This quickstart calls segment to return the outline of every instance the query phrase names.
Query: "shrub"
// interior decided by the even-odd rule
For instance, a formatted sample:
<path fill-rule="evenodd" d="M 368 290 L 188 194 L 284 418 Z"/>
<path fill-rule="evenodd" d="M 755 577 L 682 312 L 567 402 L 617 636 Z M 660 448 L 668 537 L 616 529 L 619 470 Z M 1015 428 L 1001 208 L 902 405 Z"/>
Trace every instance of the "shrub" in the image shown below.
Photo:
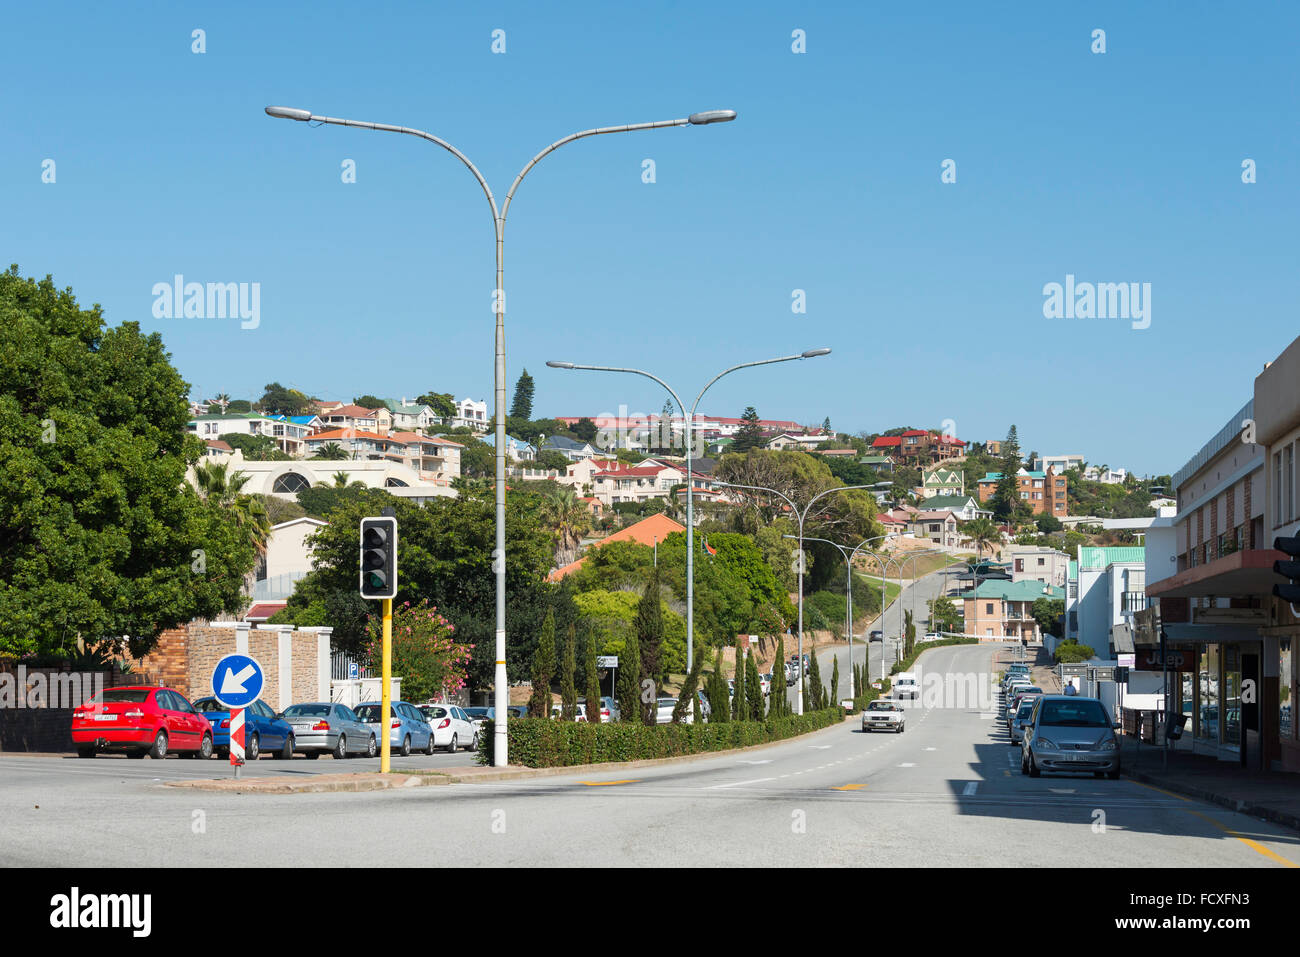
<path fill-rule="evenodd" d="M 732 749 L 781 740 L 829 727 L 843 720 L 843 709 L 837 707 L 764 721 L 685 724 L 640 725 L 628 723 L 592 724 L 529 718 L 510 720 L 508 724 L 509 758 L 512 764 L 533 767 L 554 767 L 672 757 Z M 493 721 L 485 724 L 476 758 L 480 765 L 492 765 L 494 745 Z"/>
<path fill-rule="evenodd" d="M 1059 643 L 1054 653 L 1054 660 L 1058 663 L 1075 663 L 1089 660 L 1094 657 L 1095 652 L 1092 647 L 1080 644 L 1074 640 Z"/>

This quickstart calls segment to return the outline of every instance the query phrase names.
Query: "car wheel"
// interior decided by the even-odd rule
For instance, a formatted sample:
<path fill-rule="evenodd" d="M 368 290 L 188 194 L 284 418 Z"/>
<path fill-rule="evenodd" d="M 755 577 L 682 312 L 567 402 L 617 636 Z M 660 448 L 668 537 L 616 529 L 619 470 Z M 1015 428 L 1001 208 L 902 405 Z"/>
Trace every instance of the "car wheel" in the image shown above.
<path fill-rule="evenodd" d="M 1028 775 L 1029 771 L 1027 761 L 1023 751 L 1022 752 L 1021 771 L 1022 775 Z"/>
<path fill-rule="evenodd" d="M 274 758 L 284 760 L 291 760 L 293 757 L 294 747 L 294 739 L 292 735 L 286 735 L 282 749 L 274 754 Z"/>
<path fill-rule="evenodd" d="M 447 747 L 448 753 L 455 754 L 458 749 L 458 741 L 457 736 L 454 732 Z"/>
<path fill-rule="evenodd" d="M 400 756 L 405 757 L 409 756 L 411 752 L 411 740 L 409 734 L 403 738 L 401 747 L 399 752 Z"/>
<path fill-rule="evenodd" d="M 1029 776 L 1034 777 L 1041 777 L 1041 769 L 1036 764 L 1030 751 L 1029 758 Z"/>
<path fill-rule="evenodd" d="M 372 734 L 369 739 L 367 749 L 367 758 L 374 758 L 378 752 L 378 748 L 375 736 Z"/>
<path fill-rule="evenodd" d="M 159 730 L 157 733 L 152 746 L 147 752 L 152 758 L 160 760 L 166 758 L 168 743 L 168 738 L 165 731 Z"/>
<path fill-rule="evenodd" d="M 1106 777 L 1111 780 L 1117 780 L 1121 775 L 1121 770 L 1118 766 L 1115 770 L 1106 772 Z"/>
<path fill-rule="evenodd" d="M 247 761 L 253 761 L 258 759 L 260 755 L 260 741 L 259 736 L 255 733 L 248 741 L 245 756 Z"/>
<path fill-rule="evenodd" d="M 77 748 L 78 757 L 84 759 L 93 758 L 96 752 L 94 746 L 85 746 Z"/>
<path fill-rule="evenodd" d="M 210 760 L 213 754 L 213 743 L 211 734 L 205 733 L 201 741 L 200 747 L 195 757 L 201 760 Z"/>
<path fill-rule="evenodd" d="M 472 742 L 471 749 L 476 752 L 479 750 L 480 744 L 480 733 L 476 731 Z M 432 745 L 431 750 L 432 752 Z"/>
<path fill-rule="evenodd" d="M 340 734 L 335 747 L 332 753 L 334 758 L 338 760 L 345 759 L 347 755 L 346 746 L 346 735 Z"/>
<path fill-rule="evenodd" d="M 434 741 L 434 737 L 431 730 L 430 730 L 426 747 L 424 751 L 425 755 L 433 755 L 435 751 Z"/>

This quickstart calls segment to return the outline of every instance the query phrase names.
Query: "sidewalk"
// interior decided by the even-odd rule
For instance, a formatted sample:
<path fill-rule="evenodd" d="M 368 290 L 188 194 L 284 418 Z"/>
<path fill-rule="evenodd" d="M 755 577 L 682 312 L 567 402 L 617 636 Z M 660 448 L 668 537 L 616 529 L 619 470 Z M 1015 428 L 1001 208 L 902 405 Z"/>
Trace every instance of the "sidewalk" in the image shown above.
<path fill-rule="evenodd" d="M 1163 757 L 1158 746 L 1144 743 L 1139 748 L 1137 739 L 1131 735 L 1120 735 L 1122 762 L 1125 776 L 1135 781 L 1212 803 L 1300 832 L 1300 775 L 1270 771 L 1244 770 L 1235 762 L 1220 761 L 1209 756 L 1178 752 L 1169 752 L 1167 771 L 1163 766 Z"/>
<path fill-rule="evenodd" d="M 1023 660 L 1031 666 L 1030 679 L 1034 682 L 1034 686 L 1041 688 L 1046 694 L 1056 694 L 1061 692 L 1061 683 L 1055 671 L 1055 665 L 1052 657 L 1041 644 L 1029 646 L 1025 651 Z M 1022 660 L 1015 646 L 999 648 L 995 653 L 992 668 L 994 672 L 1005 671 L 1009 665 Z"/>

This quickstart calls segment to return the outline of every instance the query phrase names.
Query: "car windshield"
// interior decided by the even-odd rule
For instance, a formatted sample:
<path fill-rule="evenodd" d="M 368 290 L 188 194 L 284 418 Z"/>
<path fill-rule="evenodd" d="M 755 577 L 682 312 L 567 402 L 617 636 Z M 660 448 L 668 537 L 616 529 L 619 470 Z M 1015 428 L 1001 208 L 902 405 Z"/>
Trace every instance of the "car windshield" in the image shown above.
<path fill-rule="evenodd" d="M 1028 717 L 1032 712 L 1033 706 L 1033 702 L 1023 702 L 1020 706 L 1015 717 L 1019 719 Z"/>
<path fill-rule="evenodd" d="M 1038 724 L 1045 726 L 1090 727 L 1110 727 L 1106 714 L 1100 702 L 1093 700 L 1069 701 L 1044 701 Z"/>
<path fill-rule="evenodd" d="M 322 703 L 320 704 L 308 704 L 292 705 L 285 709 L 284 714 L 287 717 L 328 717 L 330 712 L 330 705 Z"/>
<path fill-rule="evenodd" d="M 363 723 L 375 723 L 379 721 L 381 716 L 381 705 L 371 703 L 360 705 L 354 711 Z M 402 716 L 394 709 L 393 714 L 399 718 Z"/>
<path fill-rule="evenodd" d="M 1023 686 L 1016 689 L 1015 693 L 1018 695 L 1041 694 L 1042 692 L 1040 688 Z"/>
<path fill-rule="evenodd" d="M 465 709 L 467 714 L 472 717 L 486 717 L 489 709 L 485 707 L 474 707 Z"/>
<path fill-rule="evenodd" d="M 676 705 L 678 699 L 668 698 L 658 698 L 658 706 L 661 708 L 668 707 L 672 707 Z"/>
<path fill-rule="evenodd" d="M 441 718 L 447 716 L 447 708 L 436 706 L 431 706 L 420 710 L 428 717 L 435 718 Z"/>
<path fill-rule="evenodd" d="M 890 702 L 884 701 L 874 701 L 869 704 L 869 710 L 874 711 L 891 711 L 896 710 L 896 705 Z"/>
<path fill-rule="evenodd" d="M 205 698 L 195 701 L 193 704 L 196 711 L 207 713 L 220 712 L 228 710 L 213 698 Z"/>

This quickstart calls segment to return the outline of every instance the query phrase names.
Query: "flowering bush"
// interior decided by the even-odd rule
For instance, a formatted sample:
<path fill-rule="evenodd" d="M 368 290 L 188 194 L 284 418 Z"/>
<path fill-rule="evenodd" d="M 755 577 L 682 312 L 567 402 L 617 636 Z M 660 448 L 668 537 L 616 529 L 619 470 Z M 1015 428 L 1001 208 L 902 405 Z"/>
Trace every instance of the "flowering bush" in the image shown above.
<path fill-rule="evenodd" d="M 403 697 L 411 701 L 420 701 L 457 692 L 465 686 L 468 663 L 473 645 L 457 643 L 454 637 L 455 627 L 424 599 L 416 606 L 407 601 L 393 610 L 391 664 L 392 674 L 403 679 Z M 367 623 L 369 640 L 365 651 L 374 674 L 379 674 L 382 667 L 382 617 L 371 615 Z"/>

